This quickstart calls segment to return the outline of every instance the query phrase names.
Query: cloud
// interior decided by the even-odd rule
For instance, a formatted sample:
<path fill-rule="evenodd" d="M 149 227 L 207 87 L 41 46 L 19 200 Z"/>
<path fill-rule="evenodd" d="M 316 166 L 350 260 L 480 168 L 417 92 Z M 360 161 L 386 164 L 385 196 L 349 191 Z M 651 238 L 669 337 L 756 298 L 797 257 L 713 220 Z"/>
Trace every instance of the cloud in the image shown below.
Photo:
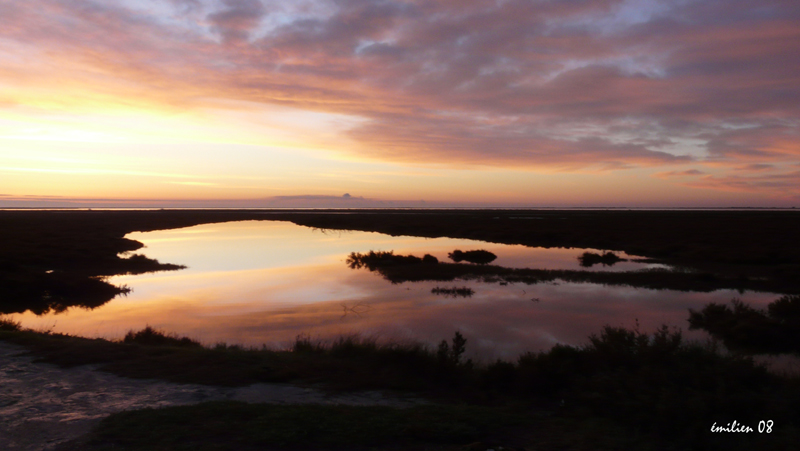
<path fill-rule="evenodd" d="M 737 167 L 736 170 L 742 171 L 753 172 L 758 172 L 767 171 L 775 169 L 775 166 L 771 164 L 759 163 L 753 163 L 755 164 L 750 164 L 741 167 Z"/>
<path fill-rule="evenodd" d="M 653 175 L 656 177 L 665 179 L 676 178 L 692 177 L 702 175 L 707 173 L 696 169 L 688 169 L 690 170 L 661 172 Z"/>
<path fill-rule="evenodd" d="M 0 55 L 9 68 L 0 77 L 24 74 L 26 79 L 145 100 L 180 109 L 203 107 L 208 98 L 282 104 L 303 109 L 356 116 L 363 120 L 345 133 L 357 142 L 350 151 L 370 158 L 426 165 L 532 167 L 560 170 L 617 169 L 683 164 L 710 165 L 727 175 L 706 180 L 706 186 L 737 186 L 752 190 L 770 189 L 769 181 L 798 185 L 765 169 L 762 179 L 742 182 L 733 175 L 737 168 L 792 164 L 800 160 L 800 5 L 796 0 L 726 0 L 639 2 L 627 0 L 548 1 L 510 0 L 499 2 L 431 0 L 308 0 L 289 3 L 269 0 L 162 1 L 157 9 L 136 8 L 128 1 L 88 2 L 46 0 L 35 2 L 0 1 Z M 13 58 L 33 54 L 23 49 L 36 49 L 35 62 L 14 63 Z M 687 169 L 657 175 L 661 177 L 698 176 Z"/>
<path fill-rule="evenodd" d="M 222 35 L 223 39 L 228 42 L 246 41 L 249 37 L 249 33 L 258 25 L 260 21 L 266 14 L 266 9 L 260 0 L 223 0 L 225 9 L 212 13 L 207 16 L 207 20 L 212 24 L 212 29 Z"/>
<path fill-rule="evenodd" d="M 792 199 L 800 200 L 800 187 L 797 182 L 800 178 L 800 171 L 794 171 L 777 174 L 772 174 L 765 176 L 746 176 L 736 175 L 706 176 L 698 180 L 685 183 L 685 186 L 734 192 L 766 192 L 771 194 L 777 198 Z"/>
<path fill-rule="evenodd" d="M 391 200 L 358 196 L 304 195 L 241 199 L 195 199 L 179 198 L 153 199 L 114 199 L 83 197 L 49 196 L 21 196 L 0 194 L 0 209 L 27 208 L 349 208 L 413 208 L 438 207 L 442 208 L 463 207 L 482 207 L 491 206 L 496 204 L 445 202 L 427 202 L 423 200 Z"/>

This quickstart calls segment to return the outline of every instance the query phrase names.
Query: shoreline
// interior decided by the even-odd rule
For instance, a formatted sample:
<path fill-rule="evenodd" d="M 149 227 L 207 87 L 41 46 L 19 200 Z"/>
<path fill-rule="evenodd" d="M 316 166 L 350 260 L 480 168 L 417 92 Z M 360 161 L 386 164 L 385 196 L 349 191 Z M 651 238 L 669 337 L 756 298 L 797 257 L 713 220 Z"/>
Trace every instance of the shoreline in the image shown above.
<path fill-rule="evenodd" d="M 7 241 L 0 254 L 0 313 L 16 313 L 30 309 L 34 311 L 62 310 L 73 305 L 89 307 L 101 305 L 122 291 L 97 277 L 180 269 L 179 262 L 159 262 L 135 253 L 144 244 L 125 238 L 128 233 L 179 228 L 212 223 L 248 220 L 288 221 L 297 225 L 328 230 L 355 230 L 397 235 L 461 238 L 538 247 L 573 247 L 620 251 L 679 268 L 689 268 L 697 273 L 699 281 L 667 273 L 667 279 L 681 279 L 679 286 L 702 289 L 730 288 L 780 293 L 800 293 L 800 255 L 793 251 L 800 248 L 800 214 L 793 211 L 622 211 L 544 210 L 202 210 L 94 211 L 0 211 L 0 233 Z M 625 276 L 608 276 L 613 283 L 668 288 L 678 282 L 658 281 L 633 273 L 625 281 Z"/>
<path fill-rule="evenodd" d="M 547 352 L 521 355 L 516 362 L 498 362 L 476 365 L 461 358 L 465 343 L 456 334 L 450 346 L 446 342 L 435 350 L 416 344 L 383 345 L 350 337 L 329 344 L 298 340 L 290 352 L 236 347 L 203 347 L 182 338 L 154 331 L 131 333 L 127 343 L 18 330 L 6 323 L 0 333 L 0 350 L 9 342 L 26 347 L 32 355 L 22 357 L 34 365 L 55 365 L 89 372 L 106 381 L 123 376 L 127 384 L 156 387 L 177 382 L 182 393 L 238 393 L 239 386 L 247 399 L 262 385 L 293 393 L 325 400 L 360 396 L 366 391 L 368 399 L 385 399 L 373 393 L 389 391 L 393 408 L 374 411 L 316 404 L 295 411 L 274 404 L 278 398 L 260 399 L 273 404 L 207 403 L 113 414 L 99 423 L 90 422 L 94 429 L 64 445 L 60 450 L 103 450 L 139 442 L 137 449 L 150 449 L 175 433 L 189 434 L 195 440 L 241 440 L 254 449 L 263 448 L 263 433 L 233 437 L 229 431 L 238 430 L 241 415 L 267 415 L 279 421 L 297 421 L 296 416 L 333 416 L 378 422 L 374 426 L 406 421 L 419 415 L 434 415 L 433 423 L 455 421 L 457 425 L 478 421 L 486 426 L 469 434 L 445 432 L 446 448 L 428 446 L 424 449 L 461 450 L 472 441 L 501 443 L 512 449 L 562 449 L 567 435 L 530 435 L 530 431 L 560 425 L 562 431 L 645 449 L 660 443 L 680 448 L 690 444 L 713 450 L 742 450 L 769 443 L 796 443 L 796 429 L 800 422 L 791 402 L 800 394 L 800 378 L 772 375 L 748 359 L 719 353 L 715 349 L 682 341 L 680 333 L 663 328 L 650 334 L 608 326 L 581 347 L 558 346 Z M 747 424 L 767 416 L 782 427 L 771 437 L 754 437 L 745 442 L 733 442 L 706 432 L 711 423 L 731 416 Z M 360 443 L 361 424 L 344 420 L 336 429 L 343 432 L 334 446 L 325 447 L 312 439 L 311 444 L 265 449 L 352 449 L 350 443 Z M 369 441 L 374 450 L 395 450 L 396 431 L 390 428 Z M 499 417 L 520 427 L 497 435 L 505 428 L 489 421 Z M 597 449 L 595 440 L 569 449 L 582 450 Z M 308 443 L 308 436 L 301 434 L 290 443 Z M 413 408 L 420 398 L 432 403 Z M 410 407 L 409 413 L 398 413 L 396 407 Z M 604 435 L 596 436 L 600 422 Z M 310 390 L 325 395 L 305 395 Z M 152 434 L 155 421 L 159 432 Z"/>

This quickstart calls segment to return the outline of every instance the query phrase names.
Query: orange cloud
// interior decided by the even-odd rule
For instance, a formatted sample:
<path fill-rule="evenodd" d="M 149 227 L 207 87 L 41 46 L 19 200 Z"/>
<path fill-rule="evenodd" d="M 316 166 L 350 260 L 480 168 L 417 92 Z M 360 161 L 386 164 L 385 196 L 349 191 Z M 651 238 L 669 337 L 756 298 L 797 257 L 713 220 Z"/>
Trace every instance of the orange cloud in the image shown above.
<path fill-rule="evenodd" d="M 669 165 L 711 165 L 727 173 L 751 164 L 790 164 L 800 160 L 800 58 L 800 9 L 794 0 L 716 0 L 700 2 L 637 2 L 618 0 L 563 2 L 516 0 L 496 2 L 430 0 L 373 2 L 360 0 L 279 2 L 274 0 L 152 1 L 145 7 L 127 0 L 100 2 L 45 0 L 38 2 L 1 2 L 0 9 L 0 79 L 11 88 L 0 88 L 0 103 L 72 108 L 138 104 L 178 111 L 220 106 L 219 100 L 288 105 L 300 109 L 361 118 L 340 130 L 356 142 L 347 151 L 360 157 L 414 164 L 547 168 L 551 170 L 612 170 Z M 763 181 L 746 186 L 796 183 L 765 171 Z M 685 168 L 665 177 L 692 175 Z"/>

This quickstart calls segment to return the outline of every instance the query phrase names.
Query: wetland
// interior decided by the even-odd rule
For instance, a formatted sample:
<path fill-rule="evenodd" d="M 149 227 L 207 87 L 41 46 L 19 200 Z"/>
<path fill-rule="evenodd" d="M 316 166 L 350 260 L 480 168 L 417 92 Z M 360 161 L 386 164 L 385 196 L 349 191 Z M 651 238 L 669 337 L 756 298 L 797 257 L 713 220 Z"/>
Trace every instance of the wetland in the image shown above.
<path fill-rule="evenodd" d="M 255 383 L 310 384 L 334 391 L 375 389 L 414 393 L 444 406 L 434 415 L 466 433 L 425 432 L 404 445 L 388 446 L 403 433 L 393 429 L 381 433 L 380 421 L 402 423 L 431 413 L 424 408 L 399 419 L 395 411 L 365 411 L 376 423 L 368 440 L 357 425 L 334 425 L 341 436 L 332 442 L 309 442 L 305 435 L 286 437 L 277 431 L 231 436 L 216 427 L 215 415 L 244 416 L 263 425 L 263 419 L 338 415 L 314 406 L 291 412 L 236 404 L 210 404 L 113 416 L 66 449 L 108 449 L 127 443 L 130 449 L 150 449 L 166 437 L 149 435 L 154 421 L 182 435 L 186 416 L 196 420 L 187 431 L 211 427 L 213 437 L 194 438 L 214 449 L 214 440 L 242 440 L 241 449 L 262 449 L 275 433 L 289 444 L 276 449 L 422 449 L 463 449 L 472 440 L 491 446 L 503 443 L 514 449 L 613 448 L 619 444 L 650 449 L 741 449 L 766 445 L 763 438 L 733 439 L 705 434 L 710 424 L 771 418 L 783 426 L 768 442 L 774 449 L 791 448 L 799 426 L 798 376 L 766 370 L 749 357 L 755 354 L 796 354 L 798 295 L 800 291 L 799 216 L 792 211 L 335 211 L 2 211 L 0 217 L 4 245 L 0 251 L 0 338 L 28 349 L 36 358 L 65 367 L 90 364 L 103 371 L 134 378 L 153 378 L 185 384 L 244 386 Z M 363 418 L 362 412 L 341 410 L 342 418 Z M 567 430 L 576 431 L 577 442 L 565 439 Z M 504 417 L 504 427 L 487 420 Z"/>

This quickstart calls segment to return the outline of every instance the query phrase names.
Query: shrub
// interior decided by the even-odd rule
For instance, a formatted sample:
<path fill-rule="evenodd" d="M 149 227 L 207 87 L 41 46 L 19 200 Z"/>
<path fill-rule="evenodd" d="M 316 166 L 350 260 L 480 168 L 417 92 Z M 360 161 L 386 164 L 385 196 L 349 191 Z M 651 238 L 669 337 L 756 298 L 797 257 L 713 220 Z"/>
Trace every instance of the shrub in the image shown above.
<path fill-rule="evenodd" d="M 457 263 L 465 261 L 476 264 L 487 264 L 495 260 L 497 256 L 489 251 L 483 250 L 476 250 L 466 251 L 456 250 L 448 254 L 448 257 Z"/>
<path fill-rule="evenodd" d="M 578 257 L 581 266 L 586 267 L 590 267 L 596 264 L 601 264 L 604 266 L 611 266 L 618 262 L 627 260 L 618 256 L 612 252 L 608 252 L 601 254 L 590 252 L 585 252 Z"/>
<path fill-rule="evenodd" d="M 0 316 L 0 331 L 21 331 L 21 323 L 10 318 L 6 316 Z"/>
<path fill-rule="evenodd" d="M 769 304 L 767 311 L 755 309 L 737 299 L 731 301 L 730 306 L 721 304 L 709 303 L 700 311 L 690 310 L 689 324 L 691 329 L 703 329 L 721 340 L 728 348 L 748 351 L 774 353 L 792 352 L 800 354 L 800 296 L 784 296 Z"/>
<path fill-rule="evenodd" d="M 187 337 L 179 337 L 175 335 L 168 335 L 161 331 L 155 329 L 148 325 L 143 329 L 136 332 L 130 331 L 124 336 L 123 343 L 132 343 L 149 346 L 167 346 L 190 347 L 202 347 L 200 343 Z"/>

